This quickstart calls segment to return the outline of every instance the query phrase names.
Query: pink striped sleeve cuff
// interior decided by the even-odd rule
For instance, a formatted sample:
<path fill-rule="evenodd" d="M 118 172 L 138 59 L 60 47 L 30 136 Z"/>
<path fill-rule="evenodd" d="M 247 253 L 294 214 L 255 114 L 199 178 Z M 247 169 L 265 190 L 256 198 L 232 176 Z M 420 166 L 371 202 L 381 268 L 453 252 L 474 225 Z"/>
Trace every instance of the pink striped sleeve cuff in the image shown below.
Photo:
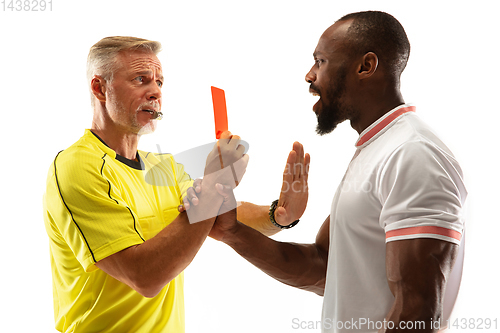
<path fill-rule="evenodd" d="M 440 239 L 452 242 L 457 244 L 461 244 L 460 243 L 462 236 L 460 232 L 455 230 L 437 226 L 417 226 L 411 227 L 403 228 L 392 230 L 386 232 L 386 242 L 398 240 L 418 238 L 433 238 Z"/>

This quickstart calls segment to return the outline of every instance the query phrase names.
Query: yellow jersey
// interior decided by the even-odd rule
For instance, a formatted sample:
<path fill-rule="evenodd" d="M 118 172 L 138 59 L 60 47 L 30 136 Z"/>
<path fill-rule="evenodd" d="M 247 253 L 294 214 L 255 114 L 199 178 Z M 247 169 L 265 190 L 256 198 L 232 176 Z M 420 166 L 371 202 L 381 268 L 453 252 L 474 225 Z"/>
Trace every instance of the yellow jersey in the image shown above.
<path fill-rule="evenodd" d="M 95 262 L 122 250 L 150 239 L 177 217 L 177 209 L 185 192 L 192 184 L 191 178 L 185 173 L 182 165 L 176 163 L 170 154 L 160 155 L 138 151 L 136 161 L 129 160 L 117 154 L 89 130 L 72 146 L 58 154 L 49 170 L 44 198 L 44 220 L 49 239 L 53 285 L 54 313 L 56 329 L 62 332 L 176 332 L 184 332 L 183 272 L 168 284 L 153 298 L 146 298 L 96 267 Z"/>

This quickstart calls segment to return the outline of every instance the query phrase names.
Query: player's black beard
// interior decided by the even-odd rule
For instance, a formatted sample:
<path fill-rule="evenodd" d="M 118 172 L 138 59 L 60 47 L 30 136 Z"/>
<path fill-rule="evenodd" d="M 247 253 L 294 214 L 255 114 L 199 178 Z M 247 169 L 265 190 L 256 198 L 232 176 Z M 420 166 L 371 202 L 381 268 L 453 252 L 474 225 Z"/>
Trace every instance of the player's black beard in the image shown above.
<path fill-rule="evenodd" d="M 340 100 L 346 89 L 345 81 L 346 77 L 347 69 L 344 67 L 339 70 L 336 80 L 332 80 L 335 84 L 335 88 L 324 92 L 330 104 L 324 104 L 324 99 L 321 100 L 322 104 L 317 116 L 317 122 L 316 133 L 319 135 L 324 135 L 330 133 L 335 129 L 337 125 L 348 119 L 352 112 L 350 108 L 344 105 Z M 313 84 L 310 84 L 312 88 L 317 91 Z M 320 92 L 321 96 L 324 93 Z"/>

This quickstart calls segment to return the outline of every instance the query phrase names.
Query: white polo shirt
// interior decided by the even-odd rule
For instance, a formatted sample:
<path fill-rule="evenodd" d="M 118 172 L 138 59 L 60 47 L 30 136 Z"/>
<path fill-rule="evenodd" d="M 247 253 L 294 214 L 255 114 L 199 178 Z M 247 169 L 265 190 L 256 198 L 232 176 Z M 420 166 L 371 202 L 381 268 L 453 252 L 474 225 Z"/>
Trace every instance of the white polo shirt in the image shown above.
<path fill-rule="evenodd" d="M 461 168 L 451 152 L 444 144 L 415 113 L 415 107 L 406 104 L 393 109 L 363 131 L 356 143 L 356 152 L 341 183 L 338 188 L 332 203 L 330 219 L 330 239 L 327 278 L 325 289 L 322 319 L 322 332 L 377 332 L 393 304 L 394 298 L 388 286 L 385 261 L 386 242 L 418 238 L 432 238 L 460 244 L 464 225 L 462 210 L 467 194 L 463 181 Z M 447 294 L 455 299 L 457 290 L 447 290 Z"/>

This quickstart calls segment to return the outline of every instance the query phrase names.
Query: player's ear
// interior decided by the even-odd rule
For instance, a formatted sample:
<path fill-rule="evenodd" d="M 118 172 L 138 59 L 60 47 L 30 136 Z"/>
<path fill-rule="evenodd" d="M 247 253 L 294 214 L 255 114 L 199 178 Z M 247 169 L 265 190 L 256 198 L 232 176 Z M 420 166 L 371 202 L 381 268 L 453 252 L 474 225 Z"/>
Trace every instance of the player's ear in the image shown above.
<path fill-rule="evenodd" d="M 358 72 L 359 79 L 365 79 L 371 77 L 376 71 L 378 67 L 378 57 L 375 53 L 371 52 L 368 52 L 363 56 L 359 65 Z"/>
<path fill-rule="evenodd" d="M 98 75 L 94 75 L 94 76 L 91 81 L 90 86 L 92 94 L 96 97 L 99 101 L 104 102 L 106 101 L 106 81 L 102 76 Z"/>

